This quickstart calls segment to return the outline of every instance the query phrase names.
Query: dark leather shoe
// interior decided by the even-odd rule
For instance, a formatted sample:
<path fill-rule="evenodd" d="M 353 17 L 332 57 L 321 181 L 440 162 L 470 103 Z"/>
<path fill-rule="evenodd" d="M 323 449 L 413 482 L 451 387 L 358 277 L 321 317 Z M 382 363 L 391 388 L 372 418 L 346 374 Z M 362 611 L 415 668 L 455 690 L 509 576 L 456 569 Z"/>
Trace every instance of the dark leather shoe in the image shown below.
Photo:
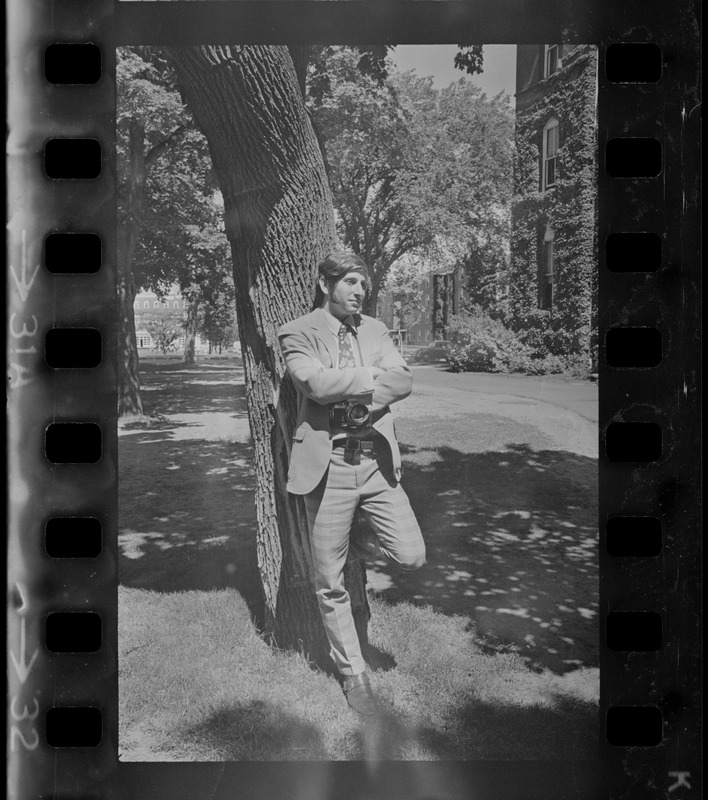
<path fill-rule="evenodd" d="M 378 704 L 375 696 L 371 688 L 368 675 L 364 672 L 353 676 L 343 676 L 343 690 L 348 704 L 354 711 L 363 716 L 370 716 L 378 713 Z"/>

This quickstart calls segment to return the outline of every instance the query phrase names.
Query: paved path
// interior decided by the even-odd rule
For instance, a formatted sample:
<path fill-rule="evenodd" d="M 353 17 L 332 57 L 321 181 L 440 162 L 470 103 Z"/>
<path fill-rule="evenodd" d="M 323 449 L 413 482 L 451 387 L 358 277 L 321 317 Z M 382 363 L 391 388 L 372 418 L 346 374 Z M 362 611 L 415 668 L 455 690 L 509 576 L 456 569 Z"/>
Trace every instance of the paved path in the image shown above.
<path fill-rule="evenodd" d="M 598 421 L 598 383 L 577 379 L 571 379 L 560 376 L 528 376 L 509 374 L 471 373 L 450 373 L 442 366 L 412 366 L 415 384 L 458 389 L 488 395 L 508 395 L 556 406 L 571 411 L 595 423 Z"/>

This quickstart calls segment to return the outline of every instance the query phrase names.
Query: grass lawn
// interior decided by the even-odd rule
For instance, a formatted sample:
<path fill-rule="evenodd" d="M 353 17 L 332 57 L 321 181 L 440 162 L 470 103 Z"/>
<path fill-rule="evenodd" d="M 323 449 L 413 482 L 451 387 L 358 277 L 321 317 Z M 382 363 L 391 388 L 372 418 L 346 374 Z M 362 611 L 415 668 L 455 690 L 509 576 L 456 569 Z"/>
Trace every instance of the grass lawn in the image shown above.
<path fill-rule="evenodd" d="M 562 449 L 552 428 L 535 427 L 519 414 L 457 407 L 465 398 L 445 389 L 432 399 L 401 403 L 395 418 L 404 454 L 404 480 L 428 544 L 428 564 L 416 574 L 400 574 L 380 560 L 370 565 L 371 644 L 387 655 L 387 666 L 371 674 L 383 707 L 382 718 L 364 724 L 348 709 L 335 679 L 311 668 L 302 655 L 272 650 L 257 636 L 252 620 L 260 601 L 255 549 L 254 487 L 241 372 L 235 358 L 209 359 L 188 370 L 175 361 L 154 359 L 143 364 L 142 379 L 148 417 L 123 424 L 120 431 L 120 533 L 119 643 L 120 749 L 122 760 L 294 760 L 389 759 L 420 760 L 595 758 L 598 728 L 596 509 L 595 460 L 587 455 Z"/>

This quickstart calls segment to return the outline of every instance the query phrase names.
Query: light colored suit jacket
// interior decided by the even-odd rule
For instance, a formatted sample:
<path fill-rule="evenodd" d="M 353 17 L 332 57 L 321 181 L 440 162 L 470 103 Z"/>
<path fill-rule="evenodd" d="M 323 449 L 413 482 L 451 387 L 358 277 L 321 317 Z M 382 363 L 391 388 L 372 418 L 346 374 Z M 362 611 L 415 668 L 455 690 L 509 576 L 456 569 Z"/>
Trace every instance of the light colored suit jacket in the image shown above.
<path fill-rule="evenodd" d="M 287 488 L 292 494 L 307 494 L 317 486 L 329 465 L 332 443 L 329 421 L 329 404 L 355 398 L 371 404 L 376 420 L 372 426 L 385 437 L 391 449 L 396 480 L 400 479 L 401 459 L 389 405 L 408 396 L 412 388 L 412 376 L 405 362 L 393 344 L 385 324 L 362 314 L 357 334 L 364 367 L 337 369 L 338 345 L 322 309 L 316 310 L 283 326 L 278 335 L 287 370 L 298 392 L 298 417 L 291 450 Z M 379 367 L 386 371 L 374 381 L 367 367 Z"/>

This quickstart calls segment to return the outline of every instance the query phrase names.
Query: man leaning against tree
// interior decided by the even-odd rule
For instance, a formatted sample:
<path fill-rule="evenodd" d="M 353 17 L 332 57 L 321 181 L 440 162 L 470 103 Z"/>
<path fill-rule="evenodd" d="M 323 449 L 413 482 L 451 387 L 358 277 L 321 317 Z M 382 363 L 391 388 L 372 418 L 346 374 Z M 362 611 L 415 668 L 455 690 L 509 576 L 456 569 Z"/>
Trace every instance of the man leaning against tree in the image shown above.
<path fill-rule="evenodd" d="M 360 313 L 368 285 L 368 268 L 358 256 L 344 251 L 333 251 L 319 264 L 314 311 L 283 326 L 278 333 L 287 369 L 298 392 L 298 417 L 291 450 L 287 491 L 304 496 L 319 609 L 347 702 L 357 713 L 368 716 L 377 712 L 377 702 L 368 677 L 343 575 L 350 544 L 350 531 L 358 508 L 374 530 L 380 551 L 397 567 L 414 571 L 425 562 L 425 545 L 416 519 L 400 482 L 401 462 L 390 405 L 410 395 L 413 377 L 382 322 Z"/>

